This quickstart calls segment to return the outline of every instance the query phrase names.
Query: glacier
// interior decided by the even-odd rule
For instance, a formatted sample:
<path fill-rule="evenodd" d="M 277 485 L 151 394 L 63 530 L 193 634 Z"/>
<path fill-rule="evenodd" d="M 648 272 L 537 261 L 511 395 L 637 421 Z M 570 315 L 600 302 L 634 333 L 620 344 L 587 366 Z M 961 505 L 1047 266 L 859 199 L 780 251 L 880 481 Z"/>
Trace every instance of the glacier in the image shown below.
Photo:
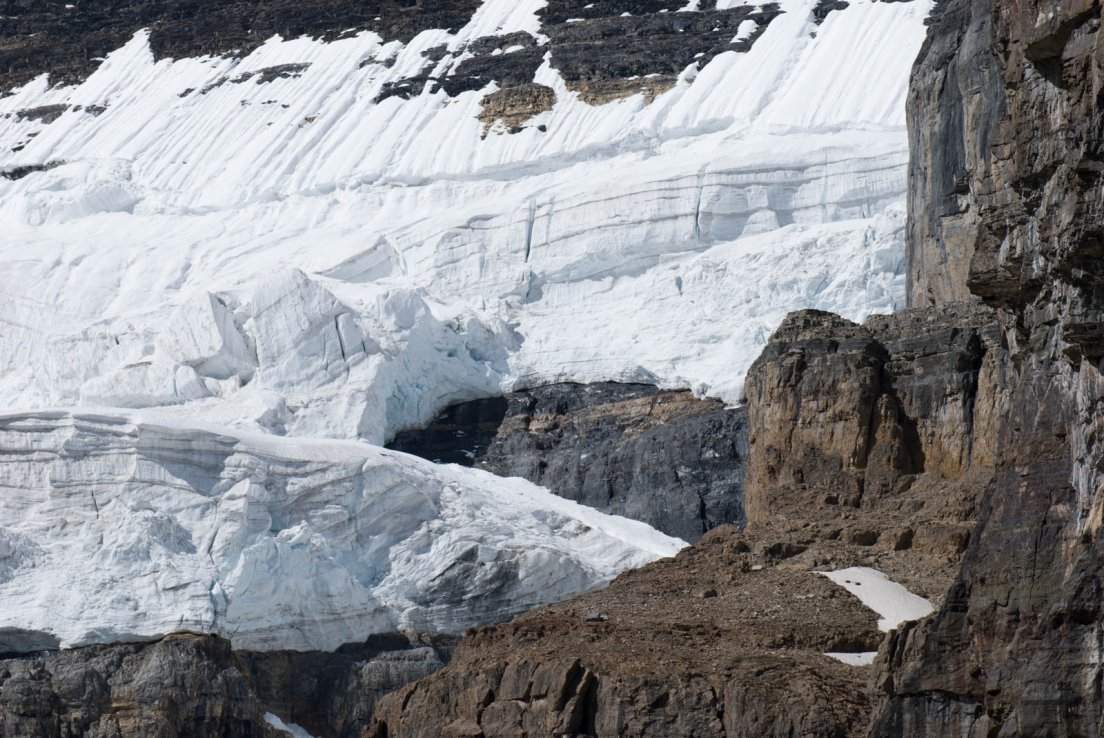
<path fill-rule="evenodd" d="M 423 423 L 447 403 L 553 381 L 642 381 L 740 402 L 744 372 L 784 313 L 802 306 L 833 310 L 853 319 L 901 305 L 906 139 L 903 103 L 910 64 L 922 41 L 929 0 L 895 3 L 858 0 L 814 25 L 811 0 L 788 0 L 748 52 L 723 52 L 649 101 L 642 93 L 596 106 L 580 100 L 546 58 L 533 79 L 555 90 L 556 103 L 515 133 L 479 121 L 480 101 L 495 85 L 450 97 L 442 91 L 376 100 L 387 84 L 422 71 L 428 50 L 443 46 L 459 54 L 437 63 L 442 76 L 475 38 L 525 31 L 540 40 L 539 1 L 485 0 L 468 25 L 454 32 L 425 31 L 405 45 L 365 31 L 336 41 L 273 38 L 242 59 L 215 57 L 152 60 L 147 32 L 139 32 L 78 86 L 50 88 L 44 76 L 0 99 L 0 170 L 39 169 L 0 180 L 0 398 L 7 407 L 104 406 L 153 409 L 250 431 L 383 442 L 397 431 Z M 287 64 L 296 73 L 259 80 Z M 56 105 L 59 117 L 27 114 Z"/>
<path fill-rule="evenodd" d="M 482 37 L 523 33 L 542 46 L 541 0 L 486 0 L 462 29 L 423 31 L 404 44 L 362 30 L 334 40 L 273 37 L 243 57 L 153 58 L 148 30 L 139 31 L 80 84 L 52 86 L 45 75 L 0 97 L 0 527 L 0 651 L 143 639 L 181 630 L 225 635 L 239 648 L 325 650 L 386 631 L 458 632 L 602 584 L 624 569 L 675 553 L 684 544 L 638 523 L 599 514 L 519 480 L 429 463 L 377 447 L 401 430 L 422 425 L 447 404 L 552 382 L 642 381 L 739 404 L 745 371 L 787 311 L 816 306 L 856 320 L 903 305 L 907 80 L 933 0 L 858 0 L 814 23 L 815 0 L 785 0 L 767 27 L 741 26 L 737 39 L 755 43 L 688 66 L 667 89 L 588 102 L 545 55 L 531 81 L 554 92 L 554 103 L 517 127 L 484 119 L 482 102 L 498 84 L 450 95 L 427 84 L 407 98 L 384 91 L 424 74 L 447 79 Z"/>
<path fill-rule="evenodd" d="M 686 544 L 635 521 L 602 514 L 519 479 L 504 480 L 471 469 L 439 465 L 355 441 L 293 439 L 261 434 L 235 434 L 150 411 L 87 410 L 0 414 L 0 601 L 0 652 L 154 639 L 178 631 L 219 634 L 245 650 L 332 650 L 375 634 L 402 631 L 455 634 L 606 583 L 619 572 L 677 552 Z"/>

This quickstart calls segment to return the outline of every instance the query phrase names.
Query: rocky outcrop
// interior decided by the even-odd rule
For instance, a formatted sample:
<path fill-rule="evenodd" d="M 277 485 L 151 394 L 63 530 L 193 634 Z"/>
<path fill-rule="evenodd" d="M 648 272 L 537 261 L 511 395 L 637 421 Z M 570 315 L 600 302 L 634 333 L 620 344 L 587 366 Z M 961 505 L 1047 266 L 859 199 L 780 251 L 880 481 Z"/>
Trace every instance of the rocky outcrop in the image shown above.
<path fill-rule="evenodd" d="M 977 503 L 993 476 L 996 419 L 1007 409 L 1003 385 L 1009 359 L 991 309 L 966 303 L 872 317 L 863 327 L 827 313 L 807 310 L 787 317 L 749 373 L 747 387 L 752 433 L 746 499 L 749 532 L 866 545 L 909 554 L 881 556 L 877 566 L 937 600 L 949 584 L 954 571 L 949 565 L 958 559 L 970 537 Z"/>
<path fill-rule="evenodd" d="M 932 621 L 900 633 L 890 645 L 880 683 L 883 699 L 874 733 L 881 735 L 927 736 L 1098 735 L 1104 728 L 1104 691 L 1098 654 L 1104 630 L 1099 594 L 1104 588 L 1104 545 L 1099 534 L 1104 488 L 1100 475 L 1104 454 L 1100 438 L 1104 384 L 1100 368 L 1104 300 L 1101 296 L 1101 151 L 1100 25 L 1104 9 L 1094 0 L 1066 2 L 959 0 L 943 3 L 913 77 L 912 119 L 922 135 L 913 146 L 954 151 L 965 166 L 916 171 L 922 188 L 914 192 L 913 227 L 924 232 L 923 207 L 938 208 L 950 171 L 958 171 L 957 212 L 949 222 L 969 224 L 955 237 L 941 239 L 960 262 L 948 271 L 922 247 L 910 253 L 910 271 L 920 286 L 949 283 L 1001 308 L 1003 330 L 1012 361 L 1005 383 L 1009 398 L 996 426 L 997 471 L 991 491 L 981 499 L 977 529 L 944 607 Z M 983 69 L 984 84 L 965 83 L 947 93 L 959 103 L 965 123 L 942 125 L 941 98 L 922 94 L 968 68 Z M 948 290 L 920 287 L 913 300 L 939 300 Z"/>
<path fill-rule="evenodd" d="M 980 305 L 959 304 L 876 317 L 861 326 L 827 313 L 807 311 L 791 315 L 773 337 L 748 379 L 750 445 L 747 535 L 724 525 L 679 555 L 622 575 L 609 587 L 523 616 L 506 625 L 477 631 L 463 640 L 450 667 L 383 700 L 375 736 L 431 736 L 430 726 L 446 726 L 443 735 L 730 736 L 864 736 L 872 709 L 865 687 L 874 671 L 829 660 L 822 653 L 874 651 L 884 638 L 869 628 L 870 614 L 838 589 L 823 589 L 816 571 L 860 565 L 874 567 L 939 603 L 944 598 L 971 535 L 979 500 L 993 475 L 992 417 L 1002 411 L 1002 376 L 1008 358 L 992 310 Z"/>
<path fill-rule="evenodd" d="M 500 122 L 512 131 L 519 130 L 521 126 L 531 118 L 552 109 L 555 101 L 555 92 L 549 86 L 532 83 L 526 83 L 503 89 L 487 95 L 483 98 L 480 119 L 485 124 L 485 134 L 496 122 Z"/>
<path fill-rule="evenodd" d="M 607 589 L 523 616 L 506 626 L 476 630 L 462 641 L 452 665 L 435 675 L 381 700 L 375 736 L 656 736 L 847 736 L 860 734 L 868 706 L 864 694 L 865 670 L 841 664 L 821 651 L 869 651 L 881 640 L 871 613 L 825 578 L 754 552 L 735 528 L 727 526 L 711 531 L 701 543 L 676 557 L 623 575 Z"/>
<path fill-rule="evenodd" d="M 641 93 L 647 102 L 671 88 L 688 68 L 702 69 L 714 56 L 727 51 L 747 52 L 781 11 L 777 3 L 743 4 L 721 10 L 704 6 L 682 13 L 671 13 L 667 0 L 567 0 L 546 5 L 537 12 L 544 38 L 541 46 L 530 34 L 520 33 L 480 38 L 465 47 L 430 57 L 437 67 L 386 85 L 377 99 L 398 96 L 410 99 L 427 87 L 454 95 L 495 82 L 500 89 L 484 98 L 482 119 L 488 128 L 498 119 L 512 132 L 519 130 L 524 122 L 553 106 L 556 93 L 548 86 L 534 83 L 534 75 L 546 57 L 570 90 L 590 105 L 599 105 Z M 454 66 L 438 64 L 449 59 L 459 60 Z M 617 38 L 616 48 L 609 47 L 610 38 Z"/>
<path fill-rule="evenodd" d="M 684 540 L 695 541 L 711 528 L 724 523 L 743 524 L 743 483 L 747 453 L 746 408 L 727 408 L 719 400 L 695 398 L 689 391 L 669 391 L 642 384 L 597 383 L 593 384 L 555 384 L 512 393 L 504 397 L 463 403 L 447 408 L 427 429 L 398 434 L 390 447 L 437 461 L 473 465 L 502 476 L 519 476 L 546 487 L 557 494 L 607 512 L 640 520 Z"/>
<path fill-rule="evenodd" d="M 689 65 L 697 64 L 699 69 L 716 55 L 726 51 L 747 51 L 781 10 L 776 3 L 742 4 L 726 10 L 700 10 L 684 13 L 671 13 L 670 3 L 663 0 L 606 0 L 599 2 L 569 0 L 548 5 L 540 11 L 543 26 L 551 41 L 551 63 L 560 72 L 568 87 L 588 103 L 599 104 L 640 93 L 648 100 L 669 89 Z M 616 53 L 612 59 L 607 49 L 609 38 L 618 38 Z"/>
<path fill-rule="evenodd" d="M 0 734 L 25 738 L 52 738 L 56 736 L 124 736 L 128 738 L 189 736 L 280 737 L 288 734 L 275 729 L 265 713 L 302 727 L 318 738 L 354 737 L 368 723 L 379 695 L 440 669 L 449 656 L 449 642 L 411 641 L 402 636 L 380 636 L 364 644 L 346 646 L 334 653 L 308 652 L 234 652 L 227 641 L 214 637 L 181 633 L 154 643 L 108 645 L 14 657 L 0 657 Z"/>
<path fill-rule="evenodd" d="M 453 95 L 497 83 L 500 90 L 484 99 L 484 121 L 487 126 L 500 119 L 508 130 L 518 130 L 526 120 L 550 108 L 556 97 L 550 87 L 534 84 L 534 73 L 547 54 L 571 90 L 595 105 L 643 92 L 649 100 L 674 85 L 680 73 L 695 63 L 699 68 L 723 51 L 747 51 L 780 11 L 776 3 L 744 4 L 720 11 L 706 6 L 689 13 L 671 13 L 667 0 L 604 0 L 596 3 L 574 0 L 554 3 L 538 11 L 547 46 L 540 47 L 528 32 L 481 38 L 450 53 L 444 46 L 427 57 L 427 66 L 417 74 L 387 83 L 376 99 L 417 96 L 429 85 Z M 248 54 L 272 36 L 336 39 L 360 30 L 373 30 L 384 39 L 408 42 L 424 29 L 458 30 L 468 22 L 480 4 L 474 0 L 453 0 L 429 4 L 379 0 L 367 3 L 275 2 L 260 7 L 241 1 L 213 5 L 196 0 L 171 5 L 144 0 L 140 2 L 83 4 L 45 7 L 35 2 L 8 2 L 0 19 L 0 70 L 0 90 L 11 89 L 47 72 L 52 84 L 71 84 L 85 79 L 108 53 L 120 47 L 139 29 L 150 29 L 150 47 L 156 59 Z M 611 57 L 609 38 L 619 39 Z"/>

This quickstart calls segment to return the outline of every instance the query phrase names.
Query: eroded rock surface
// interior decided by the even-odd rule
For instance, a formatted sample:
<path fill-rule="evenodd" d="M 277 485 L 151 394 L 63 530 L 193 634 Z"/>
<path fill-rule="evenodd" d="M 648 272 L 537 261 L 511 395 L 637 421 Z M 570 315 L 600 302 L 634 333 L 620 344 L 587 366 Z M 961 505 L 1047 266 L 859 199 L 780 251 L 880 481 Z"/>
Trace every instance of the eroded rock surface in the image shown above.
<path fill-rule="evenodd" d="M 996 422 L 1007 403 L 1005 381 L 1008 359 L 993 311 L 980 305 L 961 303 L 870 318 L 863 326 L 820 311 L 797 312 L 786 319 L 749 373 L 747 387 L 752 431 L 746 512 L 752 525 L 779 535 L 834 540 L 911 554 L 896 562 L 896 553 L 881 557 L 878 566 L 937 599 L 955 574 L 951 566 L 968 543 L 978 500 L 993 476 Z"/>
<path fill-rule="evenodd" d="M 381 636 L 363 644 L 344 647 L 336 652 L 275 652 L 263 653 L 232 651 L 228 640 L 198 635 L 173 635 L 155 643 L 96 646 L 53 653 L 0 657 L 0 735 L 28 738 L 63 736 L 121 736 L 134 737 L 216 736 L 284 738 L 287 734 L 274 728 L 265 718 L 266 712 L 305 729 L 318 738 L 359 736 L 381 694 L 440 669 L 449 655 L 448 641 L 410 641 L 402 636 Z"/>
<path fill-rule="evenodd" d="M 944 596 L 970 537 L 978 500 L 992 476 L 990 417 L 1001 395 L 999 370 L 1005 360 L 994 312 L 980 305 L 960 304 L 873 318 L 862 326 L 816 310 L 796 313 L 786 320 L 751 371 L 748 387 L 751 444 L 746 536 L 729 526 L 717 528 L 679 555 L 622 575 L 608 588 L 525 615 L 508 624 L 468 635 L 448 668 L 381 701 L 377 736 L 428 736 L 426 725 L 446 726 L 443 735 L 486 736 L 563 734 L 594 736 L 864 736 L 872 708 L 866 689 L 874 670 L 831 661 L 824 652 L 874 652 L 884 637 L 870 628 L 872 613 L 814 572 L 856 566 L 872 566 L 938 603 Z"/>
<path fill-rule="evenodd" d="M 897 635 L 879 683 L 885 697 L 874 732 L 881 735 L 927 736 L 1098 735 L 1103 729 L 1104 695 L 1098 654 L 1103 633 L 1100 591 L 1104 590 L 1104 543 L 1099 535 L 1104 499 L 1101 401 L 1104 397 L 1100 350 L 1104 310 L 1101 288 L 1101 143 L 1101 3 L 1091 0 L 1067 2 L 960 0 L 939 4 L 929 41 L 913 74 L 914 148 L 955 154 L 950 166 L 914 169 L 913 229 L 936 234 L 924 213 L 954 204 L 943 221 L 948 268 L 927 247 L 940 241 L 914 242 L 909 271 L 915 276 L 914 302 L 938 300 L 966 289 L 1001 309 L 1002 328 L 1012 361 L 1007 376 L 1008 400 L 996 426 L 997 469 L 992 490 L 980 500 L 978 527 L 944 608 L 933 620 Z"/>
<path fill-rule="evenodd" d="M 437 461 L 473 465 L 502 476 L 519 476 L 546 487 L 557 494 L 607 512 L 640 520 L 671 535 L 693 542 L 719 524 L 743 524 L 743 481 L 746 470 L 747 446 L 746 408 L 727 408 L 716 399 L 697 399 L 689 391 L 666 391 L 644 384 L 597 383 L 588 385 L 557 384 L 511 393 L 505 397 L 456 404 L 445 411 L 425 430 L 399 434 L 390 447 Z"/>
<path fill-rule="evenodd" d="M 505 626 L 478 630 L 464 638 L 452 666 L 383 700 L 375 736 L 540 736 L 557 735 L 638 736 L 844 736 L 857 734 L 868 710 L 864 691 L 865 671 L 833 660 L 820 651 L 871 651 L 881 639 L 872 614 L 824 577 L 778 564 L 754 551 L 733 526 L 712 530 L 701 543 L 676 557 L 621 576 L 606 590 L 527 614 Z"/>

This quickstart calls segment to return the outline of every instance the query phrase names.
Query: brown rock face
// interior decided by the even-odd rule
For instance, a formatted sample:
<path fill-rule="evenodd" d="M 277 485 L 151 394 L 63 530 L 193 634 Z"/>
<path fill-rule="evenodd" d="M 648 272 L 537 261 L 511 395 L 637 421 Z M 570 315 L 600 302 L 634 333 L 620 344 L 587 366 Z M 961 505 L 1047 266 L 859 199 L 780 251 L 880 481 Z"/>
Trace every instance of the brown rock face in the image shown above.
<path fill-rule="evenodd" d="M 552 109 L 555 102 L 555 93 L 550 87 L 534 83 L 526 83 L 499 90 L 484 97 L 482 101 L 482 112 L 479 119 L 484 123 L 485 134 L 496 122 L 500 122 L 511 130 L 518 128 L 532 117 Z"/>
<path fill-rule="evenodd" d="M 1104 696 L 1099 651 L 1104 638 L 1101 605 L 1104 588 L 1104 543 L 1098 533 L 1104 504 L 1102 425 L 1101 328 L 1104 311 L 1102 244 L 1102 62 L 1100 26 L 1104 10 L 1097 1 L 959 0 L 940 4 L 929 42 L 914 71 L 911 116 L 917 153 L 957 152 L 952 167 L 915 168 L 913 229 L 934 235 L 933 241 L 913 242 L 910 257 L 914 303 L 969 291 L 998 307 L 1011 361 L 1005 378 L 1006 410 L 995 417 L 996 476 L 979 507 L 978 524 L 947 602 L 935 618 L 894 637 L 880 683 L 884 695 L 873 733 L 900 736 L 1090 736 L 1104 732 Z M 953 179 L 956 206 L 942 222 L 943 240 L 924 213 L 940 213 Z M 940 243 L 953 258 L 951 269 L 931 257 Z"/>
<path fill-rule="evenodd" d="M 869 708 L 864 691 L 865 670 L 836 662 L 821 651 L 872 651 L 882 639 L 872 615 L 857 600 L 821 576 L 753 551 L 736 529 L 728 526 L 712 530 L 700 543 L 675 557 L 620 576 L 609 588 L 524 615 L 507 625 L 476 630 L 464 639 L 451 667 L 382 700 L 375 736 L 701 736 L 859 736 Z"/>
<path fill-rule="evenodd" d="M 376 737 L 445 735 L 470 736 L 865 736 L 871 712 L 866 685 L 875 670 L 847 666 L 823 656 L 824 651 L 874 651 L 883 640 L 868 610 L 814 571 L 854 565 L 874 566 L 938 603 L 946 592 L 972 533 L 976 504 L 993 477 L 993 418 L 1004 411 L 1003 377 L 1008 359 L 992 309 L 964 303 L 873 318 L 864 327 L 825 313 L 806 311 L 788 317 L 748 376 L 751 446 L 748 486 L 749 524 L 746 536 L 729 527 L 716 528 L 678 556 L 620 576 L 610 587 L 468 635 L 448 668 L 381 701 Z"/>
<path fill-rule="evenodd" d="M 962 303 L 871 318 L 864 327 L 827 313 L 806 310 L 787 317 L 751 370 L 746 384 L 752 433 L 746 500 L 750 534 L 795 536 L 886 549 L 877 566 L 937 599 L 953 577 L 951 567 L 969 538 L 978 499 L 993 475 L 995 418 L 1004 412 L 1003 380 L 1008 360 L 992 310 L 979 305 Z"/>

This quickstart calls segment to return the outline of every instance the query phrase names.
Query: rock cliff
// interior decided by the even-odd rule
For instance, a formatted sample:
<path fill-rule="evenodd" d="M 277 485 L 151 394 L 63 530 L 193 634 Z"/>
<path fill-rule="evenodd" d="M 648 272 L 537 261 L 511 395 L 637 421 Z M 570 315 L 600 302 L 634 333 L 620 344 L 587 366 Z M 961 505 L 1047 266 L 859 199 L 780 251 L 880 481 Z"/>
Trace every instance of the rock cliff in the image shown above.
<path fill-rule="evenodd" d="M 948 174 L 955 169 L 956 202 L 944 224 L 964 225 L 956 239 L 944 240 L 959 262 L 947 270 L 915 241 L 909 269 L 922 285 L 952 284 L 998 306 L 1011 361 L 1004 384 L 1009 397 L 996 427 L 997 466 L 993 486 L 980 502 L 977 530 L 942 611 L 933 619 L 894 637 L 880 683 L 884 697 L 874 732 L 883 735 L 927 736 L 1099 735 L 1104 711 L 1100 663 L 1104 545 L 1099 535 L 1104 494 L 1100 472 L 1104 449 L 1099 441 L 1104 390 L 1100 369 L 1104 300 L 1101 296 L 1101 124 L 1101 3 L 1090 0 L 1066 2 L 958 0 L 942 4 L 913 76 L 912 121 L 925 135 L 912 141 L 922 149 L 956 151 L 966 166 L 928 170 L 913 193 L 913 228 L 926 229 L 923 212 L 937 212 L 946 201 Z M 968 68 L 975 79 L 948 85 L 946 98 L 929 93 Z M 924 288 L 913 292 L 914 301 L 942 299 L 947 290 Z"/>
<path fill-rule="evenodd" d="M 0 657 L 0 735 L 26 738 L 93 736 L 153 737 L 218 736 L 278 738 L 287 734 L 273 727 L 272 715 L 318 736 L 358 737 L 372 714 L 375 701 L 381 694 L 440 669 L 451 645 L 447 639 L 411 641 L 401 635 L 382 636 L 332 652 L 253 652 L 232 650 L 229 641 L 214 637 L 178 633 L 155 643 L 102 645 L 51 653 Z"/>
<path fill-rule="evenodd" d="M 600 383 L 587 385 L 556 384 L 510 393 L 506 397 L 473 401 L 448 407 L 427 429 L 399 434 L 389 447 L 437 461 L 472 465 L 501 476 L 521 476 L 562 496 L 609 513 L 640 520 L 668 534 L 693 542 L 718 524 L 743 524 L 743 481 L 746 473 L 747 443 L 746 407 L 728 408 L 717 399 L 697 399 L 689 391 L 663 391 L 649 385 Z"/>

